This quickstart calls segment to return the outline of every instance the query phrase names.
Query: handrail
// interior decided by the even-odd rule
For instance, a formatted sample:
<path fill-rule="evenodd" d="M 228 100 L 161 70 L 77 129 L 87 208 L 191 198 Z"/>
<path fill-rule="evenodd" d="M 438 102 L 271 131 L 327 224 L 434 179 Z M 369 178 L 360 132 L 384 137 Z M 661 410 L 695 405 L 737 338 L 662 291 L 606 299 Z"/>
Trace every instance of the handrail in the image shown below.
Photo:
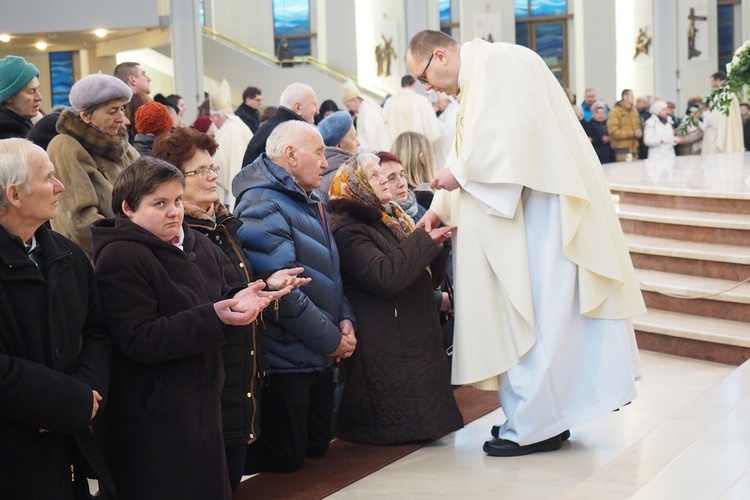
<path fill-rule="evenodd" d="M 278 65 L 278 58 L 274 55 L 261 51 L 237 41 L 229 38 L 221 34 L 210 28 L 203 26 L 201 30 L 205 33 L 215 37 L 225 42 L 238 47 L 245 51 L 250 53 L 275 65 Z"/>
<path fill-rule="evenodd" d="M 349 73 L 332 68 L 321 61 L 311 56 L 295 56 L 293 59 L 280 61 L 276 56 L 259 50 L 227 37 L 210 28 L 204 26 L 201 30 L 205 33 L 251 54 L 267 62 L 277 66 L 284 62 L 292 62 L 295 64 L 307 64 L 313 66 L 327 75 L 344 82 L 349 79 L 355 82 L 361 90 L 383 99 L 389 95 L 388 91 L 369 85 L 364 85 L 360 84 L 357 77 Z"/>

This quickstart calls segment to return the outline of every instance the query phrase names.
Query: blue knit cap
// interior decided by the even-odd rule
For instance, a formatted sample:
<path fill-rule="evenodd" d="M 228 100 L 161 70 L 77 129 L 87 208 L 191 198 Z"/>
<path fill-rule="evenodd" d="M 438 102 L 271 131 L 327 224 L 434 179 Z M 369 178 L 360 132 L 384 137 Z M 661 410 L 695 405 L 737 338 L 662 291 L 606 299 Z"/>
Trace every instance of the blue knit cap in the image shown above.
<path fill-rule="evenodd" d="M 0 60 L 0 103 L 3 103 L 22 90 L 34 78 L 39 76 L 39 71 L 34 65 L 25 61 L 22 57 L 16 56 L 8 56 Z"/>
<path fill-rule="evenodd" d="M 343 138 L 349 131 L 353 124 L 353 121 L 348 111 L 339 111 L 331 114 L 319 122 L 318 128 L 326 146 L 333 147 L 340 143 Z"/>

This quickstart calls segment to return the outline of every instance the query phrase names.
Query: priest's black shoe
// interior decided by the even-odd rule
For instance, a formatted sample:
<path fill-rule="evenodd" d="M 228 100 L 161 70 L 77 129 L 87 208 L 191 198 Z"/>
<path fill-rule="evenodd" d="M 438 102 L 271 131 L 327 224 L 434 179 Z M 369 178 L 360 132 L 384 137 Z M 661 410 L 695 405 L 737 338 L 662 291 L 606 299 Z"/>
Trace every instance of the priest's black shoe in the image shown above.
<path fill-rule="evenodd" d="M 484 443 L 483 451 L 491 456 L 505 457 L 520 456 L 538 452 L 554 451 L 560 449 L 562 440 L 560 435 L 556 435 L 546 440 L 527 445 L 520 445 L 514 442 L 498 438 L 494 438 Z"/>
<path fill-rule="evenodd" d="M 498 425 L 493 425 L 491 429 L 491 434 L 494 438 L 498 438 L 499 436 L 500 430 L 500 426 Z M 565 430 L 559 435 L 561 439 L 562 442 L 567 441 L 570 437 L 571 435 L 569 430 Z"/>

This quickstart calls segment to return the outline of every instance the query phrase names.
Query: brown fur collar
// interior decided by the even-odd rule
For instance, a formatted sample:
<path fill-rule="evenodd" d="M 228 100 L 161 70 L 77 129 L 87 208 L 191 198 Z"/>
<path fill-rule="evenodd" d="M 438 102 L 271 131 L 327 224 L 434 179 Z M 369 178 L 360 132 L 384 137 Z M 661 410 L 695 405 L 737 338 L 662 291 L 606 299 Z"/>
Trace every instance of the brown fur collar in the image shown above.
<path fill-rule="evenodd" d="M 78 141 L 87 152 L 102 157 L 114 162 L 120 162 L 125 156 L 129 150 L 127 131 L 122 126 L 117 136 L 111 136 L 82 121 L 77 113 L 69 108 L 61 113 L 56 125 L 57 130 L 60 134 L 64 134 L 72 137 Z"/>
<path fill-rule="evenodd" d="M 229 213 L 225 206 L 218 201 L 214 202 L 213 210 L 206 212 L 199 207 L 183 199 L 183 202 L 185 217 L 207 222 L 210 222 L 215 225 L 215 219 L 218 220 L 230 214 Z"/>

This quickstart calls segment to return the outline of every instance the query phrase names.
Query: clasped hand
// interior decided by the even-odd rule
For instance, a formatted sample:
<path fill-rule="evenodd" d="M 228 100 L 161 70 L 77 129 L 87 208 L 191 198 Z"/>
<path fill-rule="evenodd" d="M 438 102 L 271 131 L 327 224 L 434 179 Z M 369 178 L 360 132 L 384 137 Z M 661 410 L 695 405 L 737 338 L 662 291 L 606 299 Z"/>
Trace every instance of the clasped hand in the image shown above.
<path fill-rule="evenodd" d="M 357 341 L 353 325 L 350 320 L 343 320 L 339 322 L 339 329 L 341 333 L 341 338 L 339 346 L 336 351 L 335 351 L 327 355 L 330 357 L 334 357 L 337 362 L 350 357 L 353 353 L 356 347 Z"/>

